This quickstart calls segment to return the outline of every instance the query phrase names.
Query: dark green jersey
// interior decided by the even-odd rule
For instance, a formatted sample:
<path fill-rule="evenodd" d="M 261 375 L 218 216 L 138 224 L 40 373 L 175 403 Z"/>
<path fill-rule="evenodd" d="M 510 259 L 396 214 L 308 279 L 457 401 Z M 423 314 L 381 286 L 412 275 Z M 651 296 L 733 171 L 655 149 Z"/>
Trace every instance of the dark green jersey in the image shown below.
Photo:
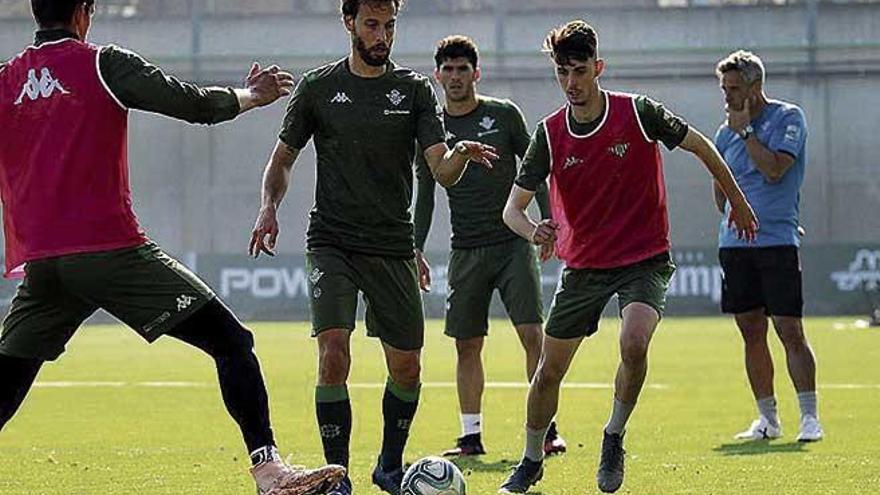
<path fill-rule="evenodd" d="M 652 140 L 662 142 L 667 148 L 671 150 L 679 146 L 684 139 L 688 131 L 688 125 L 685 121 L 668 110 L 660 103 L 645 96 L 637 96 L 636 101 L 636 108 L 640 122 L 648 138 Z M 522 188 L 534 191 L 543 184 L 550 173 L 550 156 L 547 141 L 546 130 L 542 122 L 537 128 L 531 140 L 520 174 L 516 179 L 516 184 Z M 579 123 L 569 114 L 569 124 L 573 132 L 579 135 L 586 135 L 592 132 L 601 122 L 601 116 L 592 122 L 586 123 Z"/>
<path fill-rule="evenodd" d="M 490 169 L 477 164 L 469 164 L 459 182 L 447 189 L 451 214 L 452 234 L 452 248 L 465 249 L 501 243 L 517 237 L 503 222 L 502 213 L 517 173 L 517 157 L 523 157 L 529 144 L 529 135 L 522 112 L 513 102 L 479 95 L 479 105 L 470 113 L 460 116 L 445 114 L 446 140 L 450 147 L 462 140 L 478 141 L 495 147 L 500 157 Z M 419 186 L 415 210 L 415 226 L 416 246 L 423 250 L 432 219 L 435 182 L 422 153 L 417 153 L 416 172 Z M 543 214 L 550 215 L 545 192 L 538 200 Z"/>
<path fill-rule="evenodd" d="M 302 149 L 313 136 L 317 155 L 317 175 L 315 203 L 311 211 L 307 240 L 309 249 L 328 246 L 379 256 L 413 257 L 413 230 L 409 208 L 412 200 L 412 166 L 417 142 L 424 150 L 444 141 L 444 132 L 440 106 L 429 80 L 413 70 L 390 63 L 385 74 L 377 78 L 364 78 L 354 75 L 348 67 L 347 58 L 308 72 L 300 81 L 290 101 L 280 135 L 280 140 L 295 149 Z"/>

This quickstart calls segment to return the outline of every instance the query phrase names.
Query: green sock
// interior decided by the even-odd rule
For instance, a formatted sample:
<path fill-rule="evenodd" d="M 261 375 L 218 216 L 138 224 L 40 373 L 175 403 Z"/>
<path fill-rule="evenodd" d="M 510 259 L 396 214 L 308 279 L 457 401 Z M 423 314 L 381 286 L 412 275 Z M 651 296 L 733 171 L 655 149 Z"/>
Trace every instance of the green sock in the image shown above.
<path fill-rule="evenodd" d="M 346 385 L 332 386 L 320 386 L 316 387 L 315 397 L 316 403 L 316 412 L 326 463 L 349 466 L 349 448 L 352 425 L 352 418 L 351 405 Z"/>
<path fill-rule="evenodd" d="M 389 378 L 387 382 L 383 399 L 384 434 L 380 459 L 383 471 L 391 471 L 402 468 L 403 462 L 403 453 L 408 437 L 411 424 L 417 409 L 420 392 L 420 385 L 413 389 L 406 389 L 395 383 Z"/>

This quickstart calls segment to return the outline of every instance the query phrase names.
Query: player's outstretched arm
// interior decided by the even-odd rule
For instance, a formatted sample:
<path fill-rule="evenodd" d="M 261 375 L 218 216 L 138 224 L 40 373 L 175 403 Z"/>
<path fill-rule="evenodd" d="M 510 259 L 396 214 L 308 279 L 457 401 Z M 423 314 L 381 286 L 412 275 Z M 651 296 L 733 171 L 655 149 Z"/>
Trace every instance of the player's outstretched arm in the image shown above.
<path fill-rule="evenodd" d="M 719 212 L 723 214 L 725 212 L 726 204 L 726 197 L 718 182 L 713 180 L 713 196 L 715 204 Z"/>
<path fill-rule="evenodd" d="M 424 155 L 432 174 L 437 182 L 446 187 L 451 187 L 459 181 L 469 161 L 477 162 L 488 168 L 492 168 L 491 161 L 499 159 L 495 147 L 474 141 L 460 141 L 450 150 L 445 143 L 438 143 L 425 150 Z"/>
<path fill-rule="evenodd" d="M 256 258 L 261 252 L 273 257 L 279 230 L 277 219 L 277 211 L 287 191 L 295 162 L 300 150 L 292 148 L 280 140 L 276 144 L 271 157 L 264 171 L 262 182 L 262 194 L 261 207 L 253 229 L 248 251 L 250 255 Z"/>
<path fill-rule="evenodd" d="M 758 225 L 757 217 L 736 182 L 724 160 L 713 143 L 696 129 L 690 127 L 680 147 L 697 156 L 713 177 L 724 194 L 731 207 L 728 225 L 736 228 L 740 238 L 753 241 L 757 235 Z"/>
<path fill-rule="evenodd" d="M 183 81 L 165 74 L 161 68 L 148 62 L 136 53 L 109 44 L 101 49 L 99 60 L 99 70 L 105 86 L 114 99 L 125 108 L 151 112 L 197 124 L 215 124 L 233 119 L 241 113 L 260 106 L 268 105 L 281 97 L 289 94 L 293 85 L 293 77 L 276 66 L 261 69 L 257 63 L 253 65 L 242 88 L 204 87 Z"/>

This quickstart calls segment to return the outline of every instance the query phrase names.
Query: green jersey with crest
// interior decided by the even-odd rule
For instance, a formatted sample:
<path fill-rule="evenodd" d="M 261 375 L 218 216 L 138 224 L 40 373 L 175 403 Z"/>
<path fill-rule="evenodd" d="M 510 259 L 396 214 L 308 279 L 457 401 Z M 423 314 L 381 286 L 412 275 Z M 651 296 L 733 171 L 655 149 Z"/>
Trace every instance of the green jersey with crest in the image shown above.
<path fill-rule="evenodd" d="M 503 222 L 502 213 L 517 173 L 517 157 L 523 157 L 528 147 L 530 138 L 522 112 L 512 101 L 479 95 L 478 106 L 470 113 L 460 116 L 444 115 L 447 145 L 451 147 L 461 140 L 477 141 L 494 146 L 500 158 L 492 163 L 491 170 L 478 163 L 469 163 L 460 181 L 447 189 L 451 214 L 452 236 L 451 242 L 454 249 L 465 249 L 502 243 L 518 237 Z M 415 212 L 415 227 L 416 247 L 423 250 L 432 219 L 435 182 L 422 153 L 417 153 L 416 172 L 419 186 Z M 549 217 L 545 191 L 539 191 L 538 203 L 545 218 Z"/>
<path fill-rule="evenodd" d="M 309 250 L 329 246 L 370 255 L 411 258 L 413 254 L 413 230 L 410 211 L 412 196 L 412 165 L 417 144 L 424 149 L 445 141 L 441 110 L 430 82 L 424 75 L 390 62 L 384 75 L 374 78 L 359 77 L 349 70 L 347 58 L 307 72 L 297 86 L 288 106 L 280 136 L 281 141 L 295 149 L 302 149 L 313 137 L 317 155 L 317 173 L 315 203 L 310 213 L 307 244 Z"/>

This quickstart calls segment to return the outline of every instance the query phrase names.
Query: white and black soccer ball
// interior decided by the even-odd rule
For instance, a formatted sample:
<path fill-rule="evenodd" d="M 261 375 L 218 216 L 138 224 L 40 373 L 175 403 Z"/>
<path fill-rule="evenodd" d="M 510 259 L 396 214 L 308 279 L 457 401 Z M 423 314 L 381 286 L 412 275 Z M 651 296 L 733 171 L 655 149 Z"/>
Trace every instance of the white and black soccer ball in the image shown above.
<path fill-rule="evenodd" d="M 404 476 L 401 487 L 403 495 L 466 495 L 466 486 L 463 474 L 456 465 L 445 459 L 431 456 L 421 459 L 408 468 Z"/>

